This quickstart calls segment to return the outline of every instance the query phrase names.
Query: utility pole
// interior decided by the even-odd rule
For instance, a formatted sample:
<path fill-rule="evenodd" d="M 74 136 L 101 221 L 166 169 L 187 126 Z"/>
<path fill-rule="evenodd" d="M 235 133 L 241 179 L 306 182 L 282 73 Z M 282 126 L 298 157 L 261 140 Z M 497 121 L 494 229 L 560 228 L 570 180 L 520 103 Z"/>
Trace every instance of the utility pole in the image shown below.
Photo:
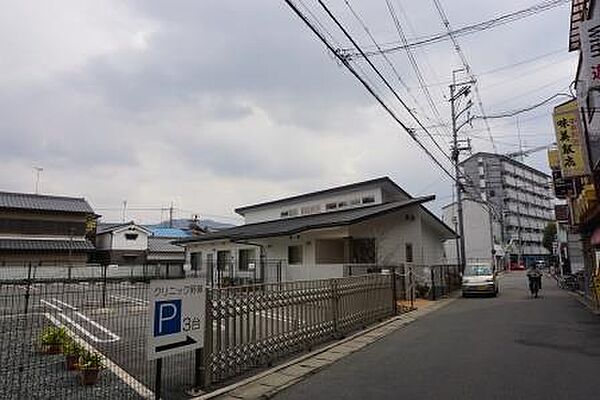
<path fill-rule="evenodd" d="M 461 151 L 471 150 L 470 142 L 467 139 L 467 145 L 464 145 L 465 141 L 458 140 L 458 131 L 472 120 L 469 116 L 469 110 L 472 105 L 470 99 L 461 110 L 456 111 L 460 106 L 460 101 L 462 97 L 467 97 L 470 93 L 471 86 L 474 82 L 473 80 L 457 82 L 455 75 L 465 69 L 452 70 L 452 83 L 450 86 L 450 99 L 453 141 L 451 157 L 454 165 L 454 169 L 456 186 L 456 197 L 457 201 L 456 206 L 457 211 L 460 247 L 460 254 L 457 254 L 457 261 L 461 271 L 464 271 L 466 264 L 466 256 L 464 234 L 464 222 L 462 202 L 462 192 L 463 190 L 459 165 L 459 156 Z M 460 116 L 466 112 L 467 116 L 465 121 L 459 124 L 457 122 Z"/>
<path fill-rule="evenodd" d="M 169 208 L 169 227 L 172 228 L 173 226 L 173 214 L 174 206 L 172 201 Z"/>
<path fill-rule="evenodd" d="M 122 222 L 124 223 L 126 218 L 126 214 L 127 200 L 124 200 L 122 204 L 123 204 L 122 213 Z"/>
<path fill-rule="evenodd" d="M 39 190 L 40 178 L 41 172 L 43 171 L 43 167 L 37 166 L 35 166 L 34 169 L 36 172 L 35 190 L 35 194 L 39 194 Z"/>

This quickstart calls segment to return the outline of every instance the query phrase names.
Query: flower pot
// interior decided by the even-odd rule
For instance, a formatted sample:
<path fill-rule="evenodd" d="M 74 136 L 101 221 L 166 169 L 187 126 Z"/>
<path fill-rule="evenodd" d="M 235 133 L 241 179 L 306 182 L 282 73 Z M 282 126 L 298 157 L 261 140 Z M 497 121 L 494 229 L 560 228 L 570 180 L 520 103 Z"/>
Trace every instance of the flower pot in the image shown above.
<path fill-rule="evenodd" d="M 43 352 L 46 354 L 50 354 L 54 355 L 57 354 L 61 354 L 62 350 L 62 346 L 59 342 L 59 344 L 49 344 L 43 345 Z"/>
<path fill-rule="evenodd" d="M 98 381 L 99 373 L 99 369 L 81 369 L 80 372 L 80 381 L 82 385 L 93 385 Z"/>
<path fill-rule="evenodd" d="M 65 355 L 65 365 L 66 369 L 70 371 L 77 370 L 78 368 L 78 360 L 79 356 L 75 354 Z"/>

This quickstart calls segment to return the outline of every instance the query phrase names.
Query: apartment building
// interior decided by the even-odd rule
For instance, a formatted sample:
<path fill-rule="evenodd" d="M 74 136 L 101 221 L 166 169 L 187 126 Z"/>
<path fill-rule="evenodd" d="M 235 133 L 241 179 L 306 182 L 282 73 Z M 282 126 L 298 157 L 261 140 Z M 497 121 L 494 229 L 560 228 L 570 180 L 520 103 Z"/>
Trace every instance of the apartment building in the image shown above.
<path fill-rule="evenodd" d="M 468 180 L 465 184 L 466 197 L 489 202 L 492 206 L 493 217 L 499 220 L 502 227 L 501 236 L 498 241 L 507 252 L 511 254 L 511 260 L 516 261 L 520 248 L 526 262 L 549 255 L 548 251 L 542 246 L 543 231 L 547 224 L 554 220 L 553 209 L 553 195 L 551 189 L 551 177 L 544 173 L 523 163 L 503 155 L 480 152 L 461 162 L 461 167 Z"/>

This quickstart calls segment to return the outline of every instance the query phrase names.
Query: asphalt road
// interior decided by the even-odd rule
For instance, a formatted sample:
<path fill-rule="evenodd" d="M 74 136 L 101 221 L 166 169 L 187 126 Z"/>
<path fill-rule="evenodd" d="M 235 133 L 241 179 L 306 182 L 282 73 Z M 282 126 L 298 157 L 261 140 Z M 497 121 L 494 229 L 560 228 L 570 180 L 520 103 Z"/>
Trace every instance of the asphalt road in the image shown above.
<path fill-rule="evenodd" d="M 525 276 L 521 271 L 502 276 L 500 283 L 500 295 L 496 298 L 462 298 L 372 345 L 339 361 L 330 367 L 289 388 L 276 396 L 276 400 L 337 399 L 470 399 L 485 400 L 490 399 L 531 400 L 600 399 L 600 317 L 592 315 L 567 293 L 557 289 L 553 278 L 544 278 L 540 299 L 533 299 L 528 296 Z"/>

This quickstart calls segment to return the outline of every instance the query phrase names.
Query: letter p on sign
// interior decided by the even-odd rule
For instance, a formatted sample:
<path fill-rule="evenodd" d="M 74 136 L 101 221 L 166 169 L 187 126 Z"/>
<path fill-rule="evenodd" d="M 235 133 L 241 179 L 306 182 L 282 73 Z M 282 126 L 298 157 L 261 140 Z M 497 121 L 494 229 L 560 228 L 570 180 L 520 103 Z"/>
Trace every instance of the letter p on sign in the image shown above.
<path fill-rule="evenodd" d="M 178 333 L 181 331 L 181 324 L 182 312 L 181 314 L 182 302 L 180 298 L 176 300 L 157 301 L 155 304 L 154 317 L 154 337 Z"/>

